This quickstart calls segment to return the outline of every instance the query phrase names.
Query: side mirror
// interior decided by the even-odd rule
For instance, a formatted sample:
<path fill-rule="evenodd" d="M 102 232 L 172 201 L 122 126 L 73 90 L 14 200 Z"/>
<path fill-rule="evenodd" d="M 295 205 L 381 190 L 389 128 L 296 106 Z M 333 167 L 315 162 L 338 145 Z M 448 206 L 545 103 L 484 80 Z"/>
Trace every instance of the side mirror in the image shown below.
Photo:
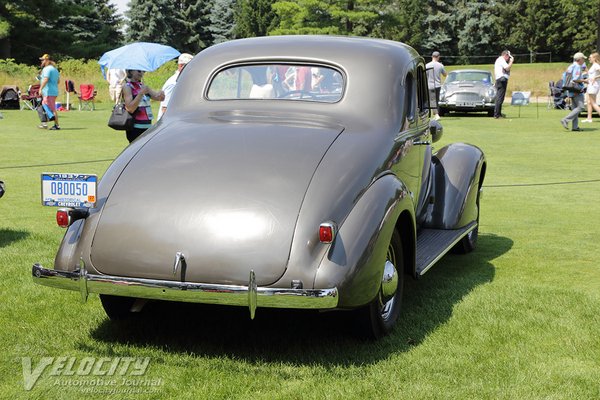
<path fill-rule="evenodd" d="M 440 140 L 443 134 L 443 127 L 439 121 L 435 120 L 430 120 L 429 127 L 430 132 L 432 139 L 432 143 L 434 143 Z"/>

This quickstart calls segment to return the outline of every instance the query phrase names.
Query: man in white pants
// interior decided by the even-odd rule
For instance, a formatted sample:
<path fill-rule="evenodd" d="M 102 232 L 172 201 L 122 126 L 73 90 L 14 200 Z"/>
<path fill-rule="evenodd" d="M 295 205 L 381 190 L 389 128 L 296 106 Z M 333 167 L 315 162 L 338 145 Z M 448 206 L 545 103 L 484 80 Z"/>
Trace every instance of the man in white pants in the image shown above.
<path fill-rule="evenodd" d="M 118 103 L 121 97 L 122 89 L 126 76 L 126 71 L 123 69 L 109 69 L 106 78 L 109 84 L 109 92 L 111 100 L 116 104 Z"/>

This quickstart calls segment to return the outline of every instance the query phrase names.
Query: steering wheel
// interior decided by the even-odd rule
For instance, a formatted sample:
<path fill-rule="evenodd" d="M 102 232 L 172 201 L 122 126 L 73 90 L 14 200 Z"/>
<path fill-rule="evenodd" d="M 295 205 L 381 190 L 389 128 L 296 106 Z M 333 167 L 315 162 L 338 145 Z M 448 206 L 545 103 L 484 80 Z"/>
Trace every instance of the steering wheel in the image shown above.
<path fill-rule="evenodd" d="M 295 95 L 300 95 L 297 97 L 301 99 L 304 98 L 309 98 L 313 99 L 315 98 L 314 94 L 310 93 L 309 91 L 303 90 L 293 90 L 286 92 L 278 96 L 278 98 L 286 98 L 291 97 Z"/>

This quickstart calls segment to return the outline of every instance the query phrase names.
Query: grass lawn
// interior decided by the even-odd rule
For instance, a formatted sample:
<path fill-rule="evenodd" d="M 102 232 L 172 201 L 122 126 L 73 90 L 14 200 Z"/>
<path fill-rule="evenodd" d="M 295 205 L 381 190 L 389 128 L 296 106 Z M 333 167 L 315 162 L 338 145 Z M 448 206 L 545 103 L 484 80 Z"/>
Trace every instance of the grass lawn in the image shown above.
<path fill-rule="evenodd" d="M 452 115 L 443 118 L 444 136 L 436 147 L 459 140 L 480 146 L 487 155 L 488 164 L 481 215 L 480 236 L 477 251 L 465 256 L 449 255 L 418 281 L 408 281 L 399 325 L 392 335 L 376 343 L 359 342 L 350 334 L 340 315 L 257 309 L 257 319 L 249 321 L 246 309 L 225 309 L 188 305 L 157 304 L 148 309 L 154 317 L 121 324 L 110 323 L 95 294 L 83 305 L 77 293 L 34 285 L 29 274 L 35 261 L 50 267 L 64 231 L 54 223 L 54 209 L 40 206 L 40 173 L 45 172 L 76 172 L 101 174 L 127 144 L 124 134 L 107 128 L 108 106 L 93 112 L 61 112 L 61 132 L 39 131 L 34 111 L 4 111 L 0 126 L 0 178 L 6 182 L 7 192 L 0 202 L 0 340 L 0 397 L 51 399 L 103 398 L 111 391 L 114 398 L 275 399 L 594 399 L 600 398 L 600 270 L 597 260 L 600 253 L 600 162 L 595 150 L 600 145 L 600 120 L 582 125 L 583 133 L 566 132 L 558 122 L 567 112 L 533 105 L 520 109 L 504 106 L 508 119 L 496 120 L 480 115 Z M 30 358 L 33 372 L 45 357 L 73 359 L 78 366 L 87 358 L 115 360 L 119 357 L 150 358 L 143 376 L 68 375 L 47 367 L 29 392 L 24 389 L 23 361 Z"/>

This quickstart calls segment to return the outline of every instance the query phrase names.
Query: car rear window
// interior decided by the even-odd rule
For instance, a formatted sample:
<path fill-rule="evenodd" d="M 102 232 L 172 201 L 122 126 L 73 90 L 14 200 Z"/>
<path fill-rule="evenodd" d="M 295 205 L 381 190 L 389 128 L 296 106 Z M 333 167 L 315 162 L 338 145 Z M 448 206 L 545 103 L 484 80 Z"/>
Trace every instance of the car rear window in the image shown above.
<path fill-rule="evenodd" d="M 343 75 L 336 69 L 322 65 L 296 64 L 254 64 L 229 67 L 218 72 L 211 81 L 208 90 L 207 96 L 209 100 L 237 100 L 241 99 L 262 100 L 266 99 L 293 100 L 333 103 L 339 101 L 343 95 L 344 83 Z"/>
<path fill-rule="evenodd" d="M 462 81 L 481 81 L 491 83 L 491 74 L 487 72 L 468 71 L 470 72 L 451 72 L 445 82 Z"/>

